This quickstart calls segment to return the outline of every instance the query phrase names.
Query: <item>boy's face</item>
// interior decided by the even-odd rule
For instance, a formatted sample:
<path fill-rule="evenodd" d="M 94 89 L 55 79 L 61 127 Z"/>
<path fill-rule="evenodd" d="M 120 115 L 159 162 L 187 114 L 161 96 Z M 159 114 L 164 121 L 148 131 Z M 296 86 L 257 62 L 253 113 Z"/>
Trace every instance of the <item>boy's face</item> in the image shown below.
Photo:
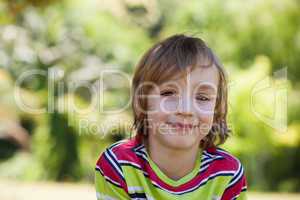
<path fill-rule="evenodd" d="M 213 122 L 214 110 L 216 102 L 217 92 L 219 78 L 218 69 L 214 66 L 205 68 L 201 67 L 196 68 L 192 71 L 188 71 L 191 68 L 187 68 L 187 73 L 179 78 L 175 76 L 169 80 L 151 90 L 148 95 L 148 106 L 147 113 L 149 133 L 149 139 L 167 147 L 178 150 L 181 149 L 194 148 L 198 147 L 201 140 L 208 134 Z"/>

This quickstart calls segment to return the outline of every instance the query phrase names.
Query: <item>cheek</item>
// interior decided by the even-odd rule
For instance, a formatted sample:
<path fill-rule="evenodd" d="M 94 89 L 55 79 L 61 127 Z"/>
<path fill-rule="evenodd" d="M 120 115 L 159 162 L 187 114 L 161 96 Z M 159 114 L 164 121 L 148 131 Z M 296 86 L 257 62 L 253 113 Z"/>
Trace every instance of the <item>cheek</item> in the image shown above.
<path fill-rule="evenodd" d="M 208 115 L 206 116 L 212 115 L 214 114 L 215 104 L 215 102 L 213 101 L 210 101 L 206 102 L 194 102 L 194 110 L 196 110 L 196 112 L 201 114 L 204 115 Z"/>
<path fill-rule="evenodd" d="M 209 125 L 213 123 L 213 121 L 214 115 L 212 114 L 206 114 L 200 113 L 198 116 L 198 118 L 200 122 L 200 123 Z"/>
<path fill-rule="evenodd" d="M 170 113 L 175 112 L 178 106 L 178 99 L 177 99 L 174 97 L 169 97 L 165 98 L 158 98 L 153 101 L 152 100 L 150 104 L 149 102 L 149 107 L 148 105 L 150 111 L 159 113 L 163 114 L 167 114 Z"/>
<path fill-rule="evenodd" d="M 205 133 L 209 133 L 208 132 L 211 128 L 213 124 L 214 116 L 214 105 L 213 108 L 209 107 L 211 108 L 207 110 L 203 110 L 197 111 L 197 114 L 200 126 L 201 132 Z"/>
<path fill-rule="evenodd" d="M 148 104 L 147 114 L 149 122 L 147 122 L 153 126 L 151 127 L 156 127 L 158 125 L 166 119 L 167 113 L 165 113 L 160 105 L 160 102 L 158 101 L 152 101 L 152 102 Z"/>
<path fill-rule="evenodd" d="M 212 123 L 214 117 L 215 111 L 215 102 L 206 102 L 208 103 L 198 104 L 196 105 L 195 109 L 197 112 L 198 118 L 199 116 L 200 121 L 207 123 Z"/>
<path fill-rule="evenodd" d="M 170 96 L 172 97 L 161 98 L 160 101 L 160 108 L 161 112 L 168 113 L 172 112 L 171 113 L 176 111 L 179 103 L 178 97 Z"/>
<path fill-rule="evenodd" d="M 198 132 L 199 130 L 201 134 L 206 135 L 207 135 L 213 124 L 213 115 L 199 115 L 198 120 L 199 118 L 199 127 Z"/>

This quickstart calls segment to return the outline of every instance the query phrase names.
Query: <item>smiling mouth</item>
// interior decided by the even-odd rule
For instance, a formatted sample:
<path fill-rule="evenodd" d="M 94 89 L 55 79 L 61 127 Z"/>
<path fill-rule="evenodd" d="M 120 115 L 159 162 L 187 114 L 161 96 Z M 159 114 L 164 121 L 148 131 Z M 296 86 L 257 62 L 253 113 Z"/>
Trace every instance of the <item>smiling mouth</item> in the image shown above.
<path fill-rule="evenodd" d="M 177 129 L 191 129 L 196 128 L 199 126 L 197 125 L 187 124 L 176 122 L 178 123 L 167 123 L 168 125 Z"/>

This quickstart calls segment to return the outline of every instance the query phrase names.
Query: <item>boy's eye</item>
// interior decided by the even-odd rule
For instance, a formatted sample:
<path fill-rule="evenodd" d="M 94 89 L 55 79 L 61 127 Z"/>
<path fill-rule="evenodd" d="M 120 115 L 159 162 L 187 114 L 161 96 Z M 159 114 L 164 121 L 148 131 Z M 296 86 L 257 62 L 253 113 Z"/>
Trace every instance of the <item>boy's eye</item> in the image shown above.
<path fill-rule="evenodd" d="M 171 90 L 166 90 L 168 91 L 164 91 L 160 93 L 160 95 L 165 96 L 171 96 L 176 94 L 176 92 Z"/>
<path fill-rule="evenodd" d="M 202 96 L 198 96 L 195 98 L 199 101 L 209 101 L 210 99 L 206 97 L 201 95 Z"/>

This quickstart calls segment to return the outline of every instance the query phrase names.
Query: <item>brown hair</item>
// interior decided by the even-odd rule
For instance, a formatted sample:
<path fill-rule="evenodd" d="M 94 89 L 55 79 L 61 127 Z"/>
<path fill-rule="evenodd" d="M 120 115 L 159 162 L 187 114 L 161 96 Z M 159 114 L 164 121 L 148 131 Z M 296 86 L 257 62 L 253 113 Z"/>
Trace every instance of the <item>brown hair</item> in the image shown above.
<path fill-rule="evenodd" d="M 226 120 L 227 110 L 227 85 L 226 74 L 224 69 L 210 48 L 206 45 L 204 41 L 199 38 L 181 34 L 169 37 L 151 47 L 143 56 L 137 65 L 132 84 L 133 97 L 132 98 L 132 106 L 134 117 L 133 127 L 136 131 L 138 136 L 146 139 L 148 134 L 147 123 L 147 114 L 141 111 L 147 111 L 147 99 L 142 97 L 147 95 L 151 88 L 151 84 L 143 84 L 146 83 L 151 83 L 160 84 L 167 80 L 179 72 L 183 72 L 188 66 L 195 67 L 205 67 L 216 66 L 219 73 L 219 80 L 217 96 L 214 116 L 213 125 L 207 136 L 201 141 L 200 148 L 214 147 L 225 142 L 229 135 L 229 131 Z M 141 84 L 145 87 L 140 88 Z"/>

